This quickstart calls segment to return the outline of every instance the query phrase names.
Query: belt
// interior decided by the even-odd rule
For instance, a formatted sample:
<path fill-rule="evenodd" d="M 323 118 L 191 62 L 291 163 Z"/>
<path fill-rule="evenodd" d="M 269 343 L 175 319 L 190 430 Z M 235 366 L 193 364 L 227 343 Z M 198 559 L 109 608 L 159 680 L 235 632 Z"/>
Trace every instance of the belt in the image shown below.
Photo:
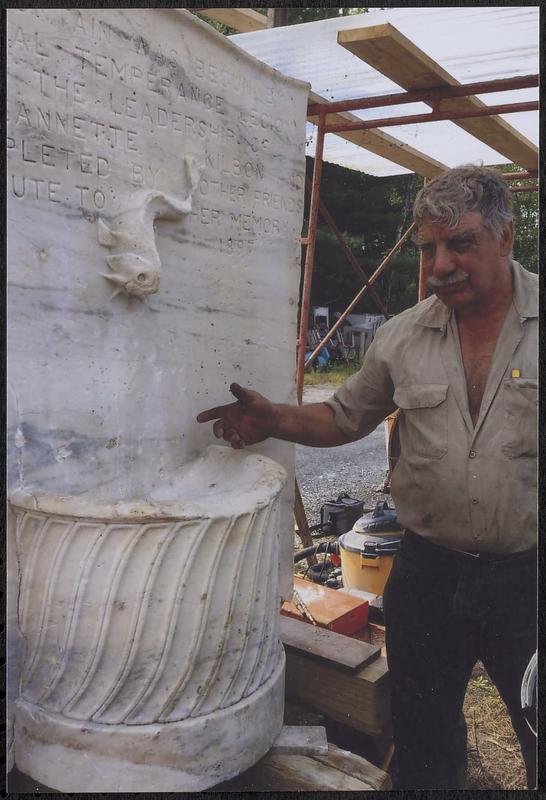
<path fill-rule="evenodd" d="M 405 529 L 405 532 L 402 538 L 402 550 L 409 545 L 412 550 L 420 551 L 424 554 L 434 555 L 445 558 L 480 561 L 485 563 L 506 562 L 513 562 L 532 557 L 537 558 L 537 548 L 511 553 L 471 552 L 446 547 L 437 544 L 409 529 Z"/>

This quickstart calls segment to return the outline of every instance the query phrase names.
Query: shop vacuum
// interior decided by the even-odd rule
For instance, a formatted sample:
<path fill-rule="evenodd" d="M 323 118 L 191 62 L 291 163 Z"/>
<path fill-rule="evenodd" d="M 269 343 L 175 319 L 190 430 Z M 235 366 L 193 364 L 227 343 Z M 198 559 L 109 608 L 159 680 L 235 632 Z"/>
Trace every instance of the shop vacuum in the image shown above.
<path fill-rule="evenodd" d="M 382 596 L 384 587 L 391 570 L 394 556 L 400 546 L 403 533 L 402 526 L 398 523 L 395 509 L 389 507 L 386 500 L 378 500 L 372 513 L 365 514 L 355 522 L 352 529 L 339 537 L 339 547 L 340 551 L 343 585 L 347 589 L 358 589 Z"/>
<path fill-rule="evenodd" d="M 305 576 L 328 587 L 367 597 L 370 605 L 370 621 L 382 622 L 382 596 L 385 583 L 390 573 L 394 556 L 399 548 L 403 533 L 402 526 L 398 523 L 395 509 L 389 507 L 386 500 L 378 500 L 373 511 L 362 514 L 364 503 L 343 493 L 335 500 L 328 501 L 321 508 L 321 522 L 309 529 L 316 535 L 333 535 L 339 538 L 334 541 L 326 541 L 299 551 L 295 557 L 295 563 L 322 552 L 326 557 L 323 561 L 309 566 Z"/>

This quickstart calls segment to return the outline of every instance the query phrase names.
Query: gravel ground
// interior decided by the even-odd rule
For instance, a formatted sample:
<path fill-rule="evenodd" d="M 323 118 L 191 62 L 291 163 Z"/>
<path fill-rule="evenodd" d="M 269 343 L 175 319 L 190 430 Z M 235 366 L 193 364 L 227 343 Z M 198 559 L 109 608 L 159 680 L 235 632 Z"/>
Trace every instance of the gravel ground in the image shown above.
<path fill-rule="evenodd" d="M 384 499 L 386 496 L 373 490 L 382 484 L 386 474 L 387 466 L 385 431 L 385 423 L 381 423 L 373 433 L 361 440 L 335 448 L 317 448 L 296 446 L 296 474 L 309 524 L 312 525 L 320 521 L 320 507 L 328 500 L 336 499 L 340 493 L 345 492 L 352 497 L 364 500 L 367 509 L 373 507 L 377 499 Z M 303 403 L 321 402 L 329 398 L 336 387 L 327 383 L 315 386 L 304 387 Z M 388 497 L 390 506 L 392 501 Z M 295 543 L 299 546 L 299 540 Z"/>

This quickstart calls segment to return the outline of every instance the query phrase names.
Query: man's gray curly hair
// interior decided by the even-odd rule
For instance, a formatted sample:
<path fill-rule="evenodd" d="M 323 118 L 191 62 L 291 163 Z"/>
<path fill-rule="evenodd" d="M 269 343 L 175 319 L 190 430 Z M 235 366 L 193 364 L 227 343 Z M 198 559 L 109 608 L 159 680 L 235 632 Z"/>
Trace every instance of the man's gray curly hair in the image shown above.
<path fill-rule="evenodd" d="M 511 194 L 504 180 L 499 172 L 480 166 L 469 164 L 451 169 L 428 182 L 418 193 L 413 208 L 414 220 L 417 227 L 427 218 L 436 223 L 454 227 L 465 213 L 475 211 L 481 214 L 484 224 L 498 240 L 506 223 L 513 219 Z"/>

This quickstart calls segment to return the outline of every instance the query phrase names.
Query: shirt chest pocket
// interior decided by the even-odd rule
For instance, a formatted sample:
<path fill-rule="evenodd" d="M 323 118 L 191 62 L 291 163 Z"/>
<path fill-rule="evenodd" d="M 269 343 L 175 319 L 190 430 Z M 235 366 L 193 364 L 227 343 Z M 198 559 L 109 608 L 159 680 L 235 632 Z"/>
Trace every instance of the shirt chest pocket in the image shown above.
<path fill-rule="evenodd" d="M 538 381 L 530 379 L 512 379 L 505 382 L 502 387 L 503 399 L 503 421 L 502 452 L 510 458 L 527 457 L 536 457 L 537 453 L 538 421 Z"/>
<path fill-rule="evenodd" d="M 393 397 L 395 403 L 403 411 L 403 417 L 401 429 L 401 449 L 409 455 L 414 453 L 426 458 L 442 458 L 447 453 L 448 443 L 448 404 L 447 400 L 448 384 L 422 384 L 397 387 Z"/>

